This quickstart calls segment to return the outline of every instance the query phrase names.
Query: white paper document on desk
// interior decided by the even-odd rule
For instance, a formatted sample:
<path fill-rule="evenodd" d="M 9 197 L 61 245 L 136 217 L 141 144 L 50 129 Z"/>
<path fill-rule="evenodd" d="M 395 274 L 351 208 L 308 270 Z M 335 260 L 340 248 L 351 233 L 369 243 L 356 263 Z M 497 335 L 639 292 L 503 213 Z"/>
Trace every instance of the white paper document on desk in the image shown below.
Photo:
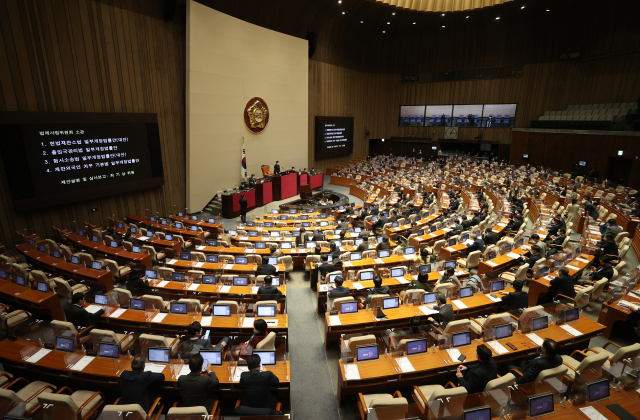
<path fill-rule="evenodd" d="M 89 305 L 85 308 L 84 309 L 89 312 L 93 314 L 103 309 L 101 306 L 90 304 L 92 305 Z"/>
<path fill-rule="evenodd" d="M 497 263 L 490 261 L 485 261 L 486 264 L 491 266 L 494 267 L 498 265 Z"/>
<path fill-rule="evenodd" d="M 163 281 L 162 281 L 155 286 L 156 287 L 164 287 L 168 285 L 169 283 L 169 281 L 165 281 L 167 280 Z"/>
<path fill-rule="evenodd" d="M 203 261 L 196 263 L 195 266 L 196 268 L 200 268 L 204 266 L 205 262 L 201 262 Z"/>
<path fill-rule="evenodd" d="M 339 315 L 331 315 L 333 316 L 329 316 L 329 322 L 330 326 L 335 326 L 342 325 L 341 322 Z"/>
<path fill-rule="evenodd" d="M 127 309 L 125 308 L 120 308 L 118 309 L 109 315 L 109 317 L 113 318 L 117 318 L 121 316 L 122 314 L 126 312 Z"/>
<path fill-rule="evenodd" d="M 177 379 L 181 376 L 190 374 L 190 369 L 188 364 L 186 364 L 182 366 L 181 369 L 176 378 Z"/>
<path fill-rule="evenodd" d="M 491 300 L 493 302 L 501 302 L 501 298 L 491 296 L 490 294 L 486 294 L 485 296 Z"/>
<path fill-rule="evenodd" d="M 534 343 L 539 346 L 542 346 L 544 340 L 536 334 L 534 333 L 533 333 L 526 334 L 527 339 L 528 338 Z"/>
<path fill-rule="evenodd" d="M 45 356 L 53 350 L 49 349 L 44 349 L 44 348 L 39 350 L 28 358 L 25 361 L 29 363 L 36 363 Z"/>
<path fill-rule="evenodd" d="M 374 259 L 374 262 L 378 264 L 384 264 L 384 261 L 382 259 L 378 258 Z"/>
<path fill-rule="evenodd" d="M 566 324 L 559 326 L 568 333 L 573 336 L 579 336 L 584 334 L 581 332 L 569 325 Z"/>
<path fill-rule="evenodd" d="M 144 371 L 147 372 L 159 373 L 163 373 L 164 369 L 166 365 L 149 363 L 146 363 L 145 366 Z"/>
<path fill-rule="evenodd" d="M 426 306 L 420 306 L 419 308 L 424 314 L 425 315 L 429 316 L 430 315 L 439 314 L 439 311 L 437 310 L 431 309 Z"/>
<path fill-rule="evenodd" d="M 410 282 L 403 277 L 394 277 L 394 279 L 398 281 L 401 284 L 407 284 Z"/>
<path fill-rule="evenodd" d="M 415 369 L 408 358 L 409 357 L 403 357 L 399 358 L 395 358 L 396 362 L 402 371 L 404 373 L 413 372 L 416 370 Z"/>
<path fill-rule="evenodd" d="M 220 288 L 220 292 L 223 293 L 228 293 L 230 291 L 231 287 L 232 286 L 225 285 Z"/>
<path fill-rule="evenodd" d="M 319 291 L 322 292 L 327 292 L 328 290 L 328 288 L 329 286 L 325 284 L 323 285 L 319 285 Z"/>
<path fill-rule="evenodd" d="M 237 366 L 234 372 L 233 380 L 231 381 L 235 382 L 239 382 L 240 381 L 240 377 L 243 372 L 247 372 L 249 371 L 248 367 L 241 366 Z"/>
<path fill-rule="evenodd" d="M 452 303 L 459 309 L 466 309 L 467 307 L 467 305 L 462 302 L 462 301 L 458 299 L 459 300 L 453 300 Z"/>
<path fill-rule="evenodd" d="M 588 417 L 591 420 L 609 420 L 605 416 L 598 411 L 598 410 L 591 406 L 587 406 L 589 407 L 584 407 L 580 408 L 584 415 Z"/>
<path fill-rule="evenodd" d="M 195 291 L 199 288 L 200 284 L 198 283 L 192 283 L 188 288 L 189 291 Z"/>
<path fill-rule="evenodd" d="M 84 356 L 69 369 L 77 371 L 81 371 L 90 363 L 96 358 L 93 356 Z"/>
<path fill-rule="evenodd" d="M 454 361 L 460 361 L 457 359 L 461 356 L 461 352 L 457 349 L 447 349 L 447 351 L 451 360 Z"/>
<path fill-rule="evenodd" d="M 176 259 L 172 259 L 165 264 L 167 264 L 171 265 L 175 264 L 178 260 Z"/>
<path fill-rule="evenodd" d="M 515 259 L 517 259 L 521 257 L 521 255 L 511 252 L 506 255 L 509 257 Z"/>
<path fill-rule="evenodd" d="M 168 314 L 166 313 L 159 313 L 153 318 L 151 322 L 157 322 L 155 323 L 162 322 L 164 319 Z"/>
<path fill-rule="evenodd" d="M 358 365 L 356 364 L 348 364 L 346 365 L 345 366 L 345 376 L 347 380 L 360 380 L 361 378 L 359 372 Z"/>
<path fill-rule="evenodd" d="M 489 346 L 499 355 L 509 353 L 509 350 L 503 346 L 500 342 L 499 342 L 495 340 L 493 341 L 488 342 Z"/>
<path fill-rule="evenodd" d="M 364 288 L 364 286 L 358 282 L 353 282 L 355 283 L 352 283 L 353 288 L 357 290 L 365 289 Z"/>
<path fill-rule="evenodd" d="M 252 328 L 256 319 L 255 317 L 246 317 L 243 319 L 243 323 L 242 327 L 245 328 Z"/>
<path fill-rule="evenodd" d="M 200 251 L 205 250 L 206 247 L 201 245 L 197 246 L 196 245 L 196 249 Z"/>
<path fill-rule="evenodd" d="M 212 316 L 203 316 L 201 319 L 200 324 L 201 322 L 201 326 L 205 327 L 206 326 L 210 326 L 212 322 Z"/>

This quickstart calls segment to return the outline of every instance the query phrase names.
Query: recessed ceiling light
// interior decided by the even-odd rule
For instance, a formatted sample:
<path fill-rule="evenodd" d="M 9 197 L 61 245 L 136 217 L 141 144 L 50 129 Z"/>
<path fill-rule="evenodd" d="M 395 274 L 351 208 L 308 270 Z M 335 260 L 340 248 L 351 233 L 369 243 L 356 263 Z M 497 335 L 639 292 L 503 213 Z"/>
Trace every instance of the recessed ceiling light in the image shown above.
<path fill-rule="evenodd" d="M 384 33 L 386 33 L 386 31 L 381 31 Z"/>
<path fill-rule="evenodd" d="M 443 14 L 442 12 L 441 16 L 445 16 L 444 12 Z"/>
<path fill-rule="evenodd" d="M 338 4 L 341 4 L 342 2 L 342 0 L 338 0 Z"/>
<path fill-rule="evenodd" d="M 547 12 L 550 12 L 550 9 L 546 9 Z"/>
<path fill-rule="evenodd" d="M 417 22 L 413 22 L 414 26 L 416 23 Z"/>
<path fill-rule="evenodd" d="M 445 25 L 443 25 L 442 28 L 445 28 Z"/>
<path fill-rule="evenodd" d="M 364 21 L 360 21 L 361 25 L 363 22 Z"/>
<path fill-rule="evenodd" d="M 342 13 L 343 15 L 347 13 L 343 11 Z"/>
<path fill-rule="evenodd" d="M 466 18 L 468 19 L 469 17 L 467 14 Z"/>
<path fill-rule="evenodd" d="M 497 17 L 494 19 L 499 20 L 500 20 L 500 17 Z"/>
<path fill-rule="evenodd" d="M 521 9 L 524 9 L 525 7 L 526 6 L 521 6 Z"/>
<path fill-rule="evenodd" d="M 396 13 L 394 12 L 391 14 L 395 16 Z"/>
<path fill-rule="evenodd" d="M 387 22 L 387 24 L 390 24 L 390 22 Z"/>

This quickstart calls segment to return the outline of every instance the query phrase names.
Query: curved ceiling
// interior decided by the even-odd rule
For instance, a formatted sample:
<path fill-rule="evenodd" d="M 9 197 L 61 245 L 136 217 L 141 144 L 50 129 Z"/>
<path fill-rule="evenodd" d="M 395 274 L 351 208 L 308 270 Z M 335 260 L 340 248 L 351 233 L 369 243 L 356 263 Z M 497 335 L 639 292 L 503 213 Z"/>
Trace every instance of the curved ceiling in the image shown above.
<path fill-rule="evenodd" d="M 426 12 L 439 12 L 437 13 L 448 12 L 469 11 L 471 10 L 494 6 L 513 1 L 514 0 L 368 0 L 377 3 L 413 11 Z"/>

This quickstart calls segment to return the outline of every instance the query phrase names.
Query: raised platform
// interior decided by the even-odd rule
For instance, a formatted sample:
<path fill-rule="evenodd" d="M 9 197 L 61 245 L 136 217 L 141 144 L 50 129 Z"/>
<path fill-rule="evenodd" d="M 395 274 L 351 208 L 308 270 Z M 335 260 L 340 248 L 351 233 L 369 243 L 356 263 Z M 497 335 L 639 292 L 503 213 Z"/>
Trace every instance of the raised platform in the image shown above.
<path fill-rule="evenodd" d="M 321 189 L 313 193 L 309 199 L 300 199 L 279 205 L 281 210 L 291 210 L 293 209 L 301 211 L 309 209 L 319 210 L 329 210 L 341 205 L 345 206 L 349 205 L 349 198 L 347 195 L 328 190 Z"/>

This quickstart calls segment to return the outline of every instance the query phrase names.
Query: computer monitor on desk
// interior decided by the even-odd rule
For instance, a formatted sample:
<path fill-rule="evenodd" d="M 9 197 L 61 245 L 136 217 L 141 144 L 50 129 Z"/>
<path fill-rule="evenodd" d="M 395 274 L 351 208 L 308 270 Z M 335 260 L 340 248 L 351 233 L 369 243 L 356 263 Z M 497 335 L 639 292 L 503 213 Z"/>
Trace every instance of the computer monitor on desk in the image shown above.
<path fill-rule="evenodd" d="M 206 262 L 209 263 L 218 263 L 218 255 L 206 255 Z"/>
<path fill-rule="evenodd" d="M 343 314 L 357 313 L 358 311 L 358 303 L 354 301 L 352 302 L 341 302 L 340 309 L 340 313 Z"/>
<path fill-rule="evenodd" d="M 248 277 L 244 276 L 234 276 L 233 279 L 233 286 L 247 286 L 248 284 Z"/>
<path fill-rule="evenodd" d="M 464 410 L 463 420 L 491 420 L 492 416 L 491 415 L 491 406 L 483 406 L 475 408 L 472 409 Z"/>
<path fill-rule="evenodd" d="M 95 294 L 94 297 L 94 302 L 95 304 L 104 306 L 108 305 L 108 296 L 104 294 Z"/>
<path fill-rule="evenodd" d="M 170 352 L 169 348 L 150 347 L 148 350 L 148 361 L 151 363 L 164 363 L 168 364 L 170 361 Z"/>
<path fill-rule="evenodd" d="M 60 336 L 56 336 L 55 349 L 59 351 L 63 351 L 73 353 L 74 351 L 74 339 L 72 338 L 64 337 Z"/>
<path fill-rule="evenodd" d="M 542 330 L 548 328 L 548 316 L 544 316 L 536 317 L 531 320 L 532 331 L 537 331 Z"/>
<path fill-rule="evenodd" d="M 187 303 L 179 302 L 171 302 L 170 305 L 170 313 L 175 314 L 187 314 Z"/>
<path fill-rule="evenodd" d="M 231 317 L 231 306 L 229 305 L 219 305 L 215 304 L 217 305 L 213 305 L 212 309 L 213 309 L 212 315 L 215 316 Z"/>
<path fill-rule="evenodd" d="M 504 281 L 502 280 L 491 281 L 490 288 L 491 292 L 495 292 L 499 291 L 504 290 Z"/>
<path fill-rule="evenodd" d="M 578 320 L 580 316 L 580 309 L 578 308 L 567 308 L 569 309 L 564 309 L 563 312 L 564 321 L 567 323 Z"/>
<path fill-rule="evenodd" d="M 203 358 L 206 366 L 206 362 L 213 366 L 222 366 L 222 353 L 220 350 L 206 349 L 201 349 L 199 352 Z"/>
<path fill-rule="evenodd" d="M 379 258 L 388 258 L 390 255 L 390 251 L 388 250 L 380 250 L 378 253 Z"/>
<path fill-rule="evenodd" d="M 202 284 L 216 284 L 216 279 L 215 275 L 208 275 L 206 274 L 202 276 Z"/>
<path fill-rule="evenodd" d="M 463 287 L 459 289 L 459 298 L 465 298 L 472 297 L 473 295 L 473 287 L 469 286 L 471 287 Z"/>
<path fill-rule="evenodd" d="M 459 347 L 466 346 L 471 344 L 471 334 L 468 330 L 463 332 L 453 333 L 452 336 L 452 347 Z"/>
<path fill-rule="evenodd" d="M 114 359 L 119 359 L 119 344 L 105 343 L 100 342 L 102 343 L 98 343 L 98 356 L 100 357 Z"/>
<path fill-rule="evenodd" d="M 554 412 L 554 398 L 552 393 L 546 393 L 529 397 L 529 417 L 532 418 L 550 414 Z"/>
<path fill-rule="evenodd" d="M 496 339 L 500 339 L 510 337 L 513 335 L 513 328 L 512 324 L 508 323 L 507 324 L 499 325 L 494 327 L 495 333 L 495 337 Z"/>
<path fill-rule="evenodd" d="M 374 272 L 372 271 L 364 271 L 360 273 L 360 277 L 359 280 L 362 281 L 373 280 L 374 276 Z"/>
<path fill-rule="evenodd" d="M 595 381 L 591 382 L 587 384 L 588 390 L 588 399 L 589 403 L 591 403 L 602 400 L 610 398 L 610 391 L 609 380 L 610 379 L 606 378 Z"/>
<path fill-rule="evenodd" d="M 422 264 L 424 265 L 420 265 L 418 271 L 421 274 L 429 274 L 431 271 L 431 264 Z"/>
<path fill-rule="evenodd" d="M 261 360 L 261 364 L 264 366 L 271 366 L 276 365 L 276 352 L 271 350 L 255 350 L 251 353 L 254 355 L 258 355 L 259 356 Z"/>
<path fill-rule="evenodd" d="M 263 305 L 257 307 L 257 317 L 263 318 L 268 317 L 272 318 L 277 316 L 276 315 L 277 311 L 276 310 L 276 306 L 274 305 Z"/>
<path fill-rule="evenodd" d="M 433 304 L 436 302 L 436 298 L 437 294 L 434 292 L 428 292 L 430 293 L 425 293 L 423 296 L 423 303 L 426 304 Z"/>
<path fill-rule="evenodd" d="M 399 299 L 396 295 L 396 297 L 391 297 L 382 299 L 382 309 L 386 310 L 389 309 L 395 309 L 399 307 Z"/>
<path fill-rule="evenodd" d="M 412 355 L 417 354 L 426 353 L 427 349 L 427 338 L 419 339 L 411 340 L 406 342 L 406 351 L 407 355 Z"/>
<path fill-rule="evenodd" d="M 444 268 L 456 268 L 456 262 L 454 261 L 446 261 L 444 265 Z"/>
<path fill-rule="evenodd" d="M 361 362 L 375 360 L 379 360 L 379 355 L 378 348 L 377 344 L 368 345 L 356 346 L 356 361 Z"/>

